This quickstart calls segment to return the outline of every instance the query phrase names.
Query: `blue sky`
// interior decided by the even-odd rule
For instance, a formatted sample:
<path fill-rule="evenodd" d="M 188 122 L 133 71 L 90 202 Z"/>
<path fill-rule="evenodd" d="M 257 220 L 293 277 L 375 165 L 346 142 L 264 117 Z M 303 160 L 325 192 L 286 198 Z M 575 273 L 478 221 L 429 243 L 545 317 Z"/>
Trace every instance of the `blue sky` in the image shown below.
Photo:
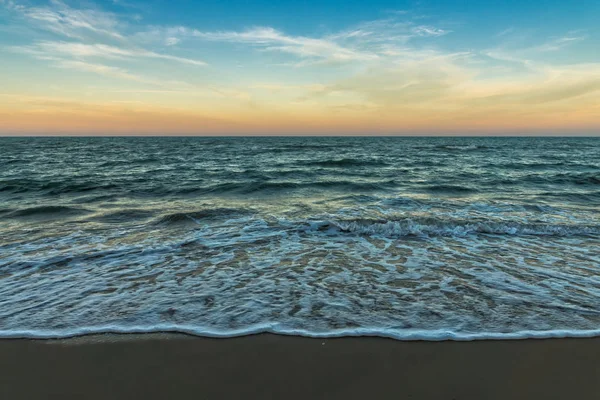
<path fill-rule="evenodd" d="M 207 30 L 242 29 L 254 26 L 271 26 L 295 35 L 311 35 L 320 30 L 324 32 L 341 30 L 358 22 L 385 18 L 396 12 L 403 12 L 423 22 L 457 27 L 462 26 L 458 40 L 464 39 L 464 35 L 478 35 L 483 39 L 509 28 L 530 29 L 540 35 L 560 34 L 565 31 L 583 29 L 597 33 L 599 29 L 600 2 L 588 0 L 568 1 L 551 0 L 545 1 L 516 1 L 512 0 L 464 1 L 334 1 L 330 0 L 316 1 L 220 1 L 214 0 L 192 1 L 174 1 L 154 0 L 142 2 L 105 0 L 98 3 L 107 9 L 128 14 L 138 14 L 144 18 L 145 23 L 160 25 L 183 25 Z"/>
<path fill-rule="evenodd" d="M 600 2 L 596 1 L 317 1 L 164 1 L 104 0 L 79 2 L 64 0 L 0 0 L 0 107 L 0 133 L 156 133 L 160 132 L 187 133 L 412 133 L 596 133 L 600 127 L 599 95 L 600 87 Z"/>

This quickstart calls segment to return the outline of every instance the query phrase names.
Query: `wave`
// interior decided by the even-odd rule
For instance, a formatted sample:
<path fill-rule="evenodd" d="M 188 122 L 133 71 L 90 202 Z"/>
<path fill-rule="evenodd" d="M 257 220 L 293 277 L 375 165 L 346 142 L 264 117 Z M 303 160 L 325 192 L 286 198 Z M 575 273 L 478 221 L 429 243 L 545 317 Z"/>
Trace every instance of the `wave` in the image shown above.
<path fill-rule="evenodd" d="M 240 329 L 218 329 L 187 325 L 164 324 L 149 326 L 126 326 L 112 325 L 50 330 L 0 330 L 0 338 L 63 339 L 98 334 L 180 333 L 203 337 L 218 338 L 228 338 L 267 333 L 294 336 L 317 338 L 362 337 L 376 337 L 389 338 L 404 341 L 458 341 L 491 340 L 544 339 L 553 338 L 587 338 L 600 336 L 600 329 L 592 330 L 561 329 L 553 330 L 527 330 L 511 332 L 463 332 L 446 329 L 436 330 L 398 329 L 382 327 L 362 327 L 347 329 L 335 329 L 327 331 L 315 331 L 285 327 L 277 323 L 254 324 Z"/>
<path fill-rule="evenodd" d="M 493 235 L 530 236 L 587 236 L 600 234 L 600 225 L 589 225 L 585 226 L 579 225 L 555 224 L 483 221 L 438 220 L 433 218 L 412 219 L 407 218 L 399 220 L 376 220 L 368 219 L 333 221 L 317 221 L 309 222 L 308 231 L 330 231 L 350 233 L 361 235 L 391 237 L 405 237 L 410 236 L 421 237 L 444 236 L 462 237 L 472 235 L 489 234 Z"/>
<path fill-rule="evenodd" d="M 473 188 L 459 185 L 449 185 L 442 184 L 438 185 L 433 185 L 425 186 L 424 189 L 429 192 L 434 193 L 460 194 L 476 193 L 479 191 Z"/>
<path fill-rule="evenodd" d="M 112 160 L 106 161 L 98 165 L 99 168 L 114 167 L 120 167 L 130 165 L 141 165 L 157 163 L 163 160 L 157 157 L 151 157 L 149 158 L 136 159 L 128 160 Z"/>
<path fill-rule="evenodd" d="M 562 185 L 566 184 L 585 185 L 596 185 L 600 184 L 600 174 L 594 173 L 561 173 L 557 174 L 532 174 L 510 179 L 502 177 L 490 180 L 488 184 L 517 185 L 521 185 L 526 183 L 537 184 L 552 184 L 556 185 L 558 184 Z"/>
<path fill-rule="evenodd" d="M 195 193 L 212 193 L 217 194 L 221 193 L 242 194 L 250 194 L 264 192 L 276 192 L 293 190 L 312 189 L 310 188 L 350 191 L 366 191 L 379 190 L 392 187 L 396 184 L 394 180 L 368 182 L 364 182 L 347 180 L 341 180 L 337 181 L 319 181 L 309 182 L 303 181 L 299 182 L 291 181 L 279 181 L 274 182 L 270 181 L 256 182 L 236 182 L 226 183 L 204 188 L 196 188 Z"/>
<path fill-rule="evenodd" d="M 360 194 L 352 194 L 348 195 L 343 195 L 339 197 L 334 197 L 326 201 L 342 201 L 358 203 L 369 203 L 378 202 L 382 201 L 382 198 L 375 196 Z"/>
<path fill-rule="evenodd" d="M 460 145 L 456 144 L 458 145 L 437 145 L 432 148 L 436 149 L 440 149 L 452 151 L 462 151 L 481 150 L 490 149 L 491 147 L 490 146 L 482 145 L 468 144 Z"/>
<path fill-rule="evenodd" d="M 27 163 L 27 161 L 23 159 L 15 158 L 13 159 L 11 159 L 0 161 L 0 165 L 8 165 L 19 164 L 23 164 Z"/>
<path fill-rule="evenodd" d="M 111 184 L 89 181 L 81 182 L 56 181 L 21 179 L 22 180 L 13 179 L 11 180 L 0 181 L 0 192 L 19 193 L 42 192 L 48 195 L 56 195 L 72 193 L 79 193 L 100 190 L 107 190 L 114 189 L 118 187 L 116 184 Z"/>
<path fill-rule="evenodd" d="M 582 174 L 558 174 L 554 176 L 549 177 L 548 180 L 553 183 L 572 183 L 580 185 L 584 185 L 589 184 L 595 185 L 600 184 L 600 174 L 584 173 Z"/>
<path fill-rule="evenodd" d="M 151 211 L 139 209 L 125 209 L 117 211 L 106 213 L 92 217 L 90 220 L 95 221 L 106 223 L 123 223 L 150 218 L 155 214 Z"/>
<path fill-rule="evenodd" d="M 225 208 L 215 208 L 213 209 L 206 209 L 188 212 L 181 212 L 164 215 L 154 222 L 156 224 L 175 225 L 193 222 L 194 223 L 200 220 L 247 215 L 250 211 L 245 209 Z"/>
<path fill-rule="evenodd" d="M 333 145 L 319 144 L 321 145 L 299 144 L 293 144 L 289 145 L 281 145 L 277 147 L 266 148 L 262 148 L 259 153 L 278 153 L 299 152 L 311 150 L 324 151 L 331 149 L 339 149 L 340 145 L 337 144 Z"/>
<path fill-rule="evenodd" d="M 390 165 L 384 161 L 376 160 L 370 160 L 350 158 L 341 158 L 343 159 L 327 160 L 313 161 L 305 163 L 304 165 L 308 165 L 324 167 L 339 167 L 366 166 L 385 166 Z"/>
<path fill-rule="evenodd" d="M 517 170 L 542 170 L 552 168 L 561 167 L 567 164 L 563 161 L 561 162 L 547 162 L 549 163 L 541 162 L 526 162 L 520 163 L 516 162 L 506 163 L 491 163 L 482 165 L 484 168 L 493 167 L 502 169 Z"/>
<path fill-rule="evenodd" d="M 550 198 L 556 200 L 567 200 L 572 203 L 577 203 L 582 204 L 587 206 L 592 205 L 597 203 L 600 198 L 600 191 L 582 192 L 574 192 L 576 191 L 566 192 L 559 191 L 555 192 L 543 192 L 536 195 L 539 199 L 544 200 Z"/>
<path fill-rule="evenodd" d="M 4 209 L 0 209 L 0 215 L 6 214 L 10 214 L 10 213 L 15 211 L 14 209 L 8 208 L 2 208 Z"/>
<path fill-rule="evenodd" d="M 265 176 L 261 174 L 262 179 L 221 183 L 207 186 L 198 184 L 188 184 L 184 182 L 179 186 L 158 182 L 137 182 L 104 184 L 89 182 L 78 184 L 69 184 L 54 182 L 39 184 L 23 182 L 19 184 L 0 184 L 0 191 L 10 192 L 14 194 L 35 193 L 46 196 L 52 196 L 64 194 L 73 195 L 96 192 L 103 192 L 101 196 L 107 196 L 118 193 L 134 196 L 164 196 L 216 194 L 248 194 L 264 192 L 276 192 L 290 190 L 298 190 L 315 188 L 322 189 L 355 191 L 376 190 L 393 186 L 396 183 L 392 180 L 367 182 L 348 179 L 344 180 L 333 180 L 313 181 L 309 180 L 316 177 L 318 171 L 312 171 L 311 173 L 298 171 L 295 176 L 303 180 L 297 181 L 268 181 Z"/>
<path fill-rule="evenodd" d="M 5 216 L 17 218 L 22 217 L 60 217 L 82 215 L 91 212 L 90 210 L 79 208 L 63 206 L 37 206 L 16 210 L 10 212 Z"/>

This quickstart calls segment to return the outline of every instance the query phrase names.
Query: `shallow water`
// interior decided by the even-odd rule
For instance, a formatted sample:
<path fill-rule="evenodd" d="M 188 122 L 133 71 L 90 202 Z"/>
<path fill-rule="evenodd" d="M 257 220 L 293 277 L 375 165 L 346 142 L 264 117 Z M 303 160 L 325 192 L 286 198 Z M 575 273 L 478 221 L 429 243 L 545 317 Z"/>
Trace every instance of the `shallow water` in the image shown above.
<path fill-rule="evenodd" d="M 167 330 L 214 336 L 227 336 L 264 331 L 315 336 L 378 335 L 404 339 L 458 339 L 600 335 L 600 141 L 596 138 L 0 138 L 0 336 L 60 337 L 90 332 L 139 332 Z"/>

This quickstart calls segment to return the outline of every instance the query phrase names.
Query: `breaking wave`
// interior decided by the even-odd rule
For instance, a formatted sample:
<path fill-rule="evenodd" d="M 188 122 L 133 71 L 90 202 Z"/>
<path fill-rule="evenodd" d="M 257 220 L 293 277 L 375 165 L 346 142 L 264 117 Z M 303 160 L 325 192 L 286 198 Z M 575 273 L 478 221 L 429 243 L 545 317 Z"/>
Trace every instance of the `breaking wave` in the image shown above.
<path fill-rule="evenodd" d="M 521 236 L 519 235 L 538 236 L 577 236 L 596 235 L 600 234 L 600 225 L 589 225 L 588 226 L 563 224 L 528 223 L 484 221 L 447 221 L 431 218 L 417 219 L 407 218 L 403 220 L 376 220 L 362 219 L 346 221 L 321 221 L 309 223 L 309 230 L 322 231 L 328 231 L 332 230 L 363 235 L 368 235 L 388 237 L 423 236 L 453 236 L 460 237 L 483 234 Z"/>

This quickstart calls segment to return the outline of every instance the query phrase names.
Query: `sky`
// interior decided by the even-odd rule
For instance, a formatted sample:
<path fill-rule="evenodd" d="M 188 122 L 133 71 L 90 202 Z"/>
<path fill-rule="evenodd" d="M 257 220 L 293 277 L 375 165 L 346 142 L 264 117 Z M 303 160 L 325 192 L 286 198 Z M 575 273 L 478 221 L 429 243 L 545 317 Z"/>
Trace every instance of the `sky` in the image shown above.
<path fill-rule="evenodd" d="M 43 134 L 105 135 L 279 135 L 283 134 L 364 135 L 390 134 L 409 135 L 600 135 L 600 0 L 384 1 L 342 1 L 142 0 L 66 1 L 0 0 L 0 135 Z"/>

